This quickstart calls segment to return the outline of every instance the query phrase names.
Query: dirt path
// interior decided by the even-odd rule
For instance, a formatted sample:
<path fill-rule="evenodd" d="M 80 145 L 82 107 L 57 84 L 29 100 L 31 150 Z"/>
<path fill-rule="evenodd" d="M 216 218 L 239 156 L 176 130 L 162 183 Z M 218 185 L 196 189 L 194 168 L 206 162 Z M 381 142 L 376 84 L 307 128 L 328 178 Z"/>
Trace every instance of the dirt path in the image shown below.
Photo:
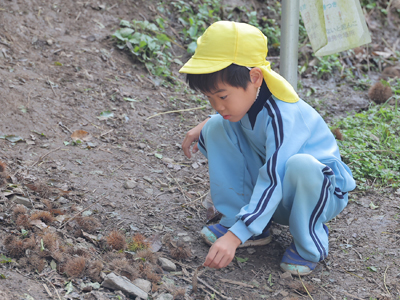
<path fill-rule="evenodd" d="M 149 293 L 156 300 L 163 293 L 175 294 L 177 299 L 298 299 L 309 297 L 302 286 L 306 285 L 313 299 L 398 299 L 400 295 L 399 240 L 399 194 L 388 188 L 379 193 L 355 191 L 345 211 L 329 224 L 331 249 L 329 258 L 318 266 L 313 274 L 302 279 L 288 277 L 279 270 L 279 261 L 285 249 L 291 242 L 287 227 L 273 225 L 274 241 L 268 247 L 240 250 L 235 254 L 245 262 L 236 261 L 224 270 L 207 270 L 200 276 L 199 291 L 193 294 L 192 275 L 202 262 L 209 248 L 199 240 L 199 232 L 206 220 L 205 210 L 201 204 L 209 190 L 206 160 L 198 153 L 190 160 L 184 157 L 179 145 L 186 132 L 212 112 L 210 105 L 203 109 L 153 116 L 158 113 L 201 106 L 205 104 L 180 84 L 173 88 L 163 87 L 149 77 L 147 71 L 126 53 L 117 49 L 111 36 L 121 19 L 151 19 L 155 15 L 157 3 L 153 1 L 127 1 L 79 2 L 71 1 L 53 2 L 28 0 L 24 1 L 4 1 L 0 3 L 0 135 L 13 135 L 24 140 L 16 142 L 0 138 L 0 159 L 7 164 L 13 185 L 3 190 L 0 207 L 0 254 L 7 255 L 4 239 L 8 234 L 21 235 L 21 229 L 14 224 L 12 195 L 24 196 L 33 206 L 28 212 L 49 210 L 49 205 L 62 211 L 66 219 L 52 222 L 49 230 L 61 237 L 72 258 L 77 256 L 77 248 L 83 248 L 89 262 L 95 257 L 103 260 L 105 274 L 113 271 L 101 243 L 82 234 L 76 220 L 66 221 L 87 209 L 98 222 L 92 234 L 100 239 L 114 230 L 122 230 L 128 237 L 140 233 L 147 237 L 157 234 L 159 239 L 168 234 L 175 240 L 182 240 L 191 247 L 192 257 L 177 263 L 177 272 L 155 270 L 157 263 L 150 264 L 160 278 L 153 282 L 153 291 Z M 17 258 L 11 263 L 2 262 L 0 272 L 7 278 L 0 281 L 0 299 L 61 299 L 65 298 L 82 299 L 123 299 L 124 295 L 106 288 L 84 293 L 79 284 L 90 281 L 87 276 L 77 276 L 71 281 L 60 268 L 51 268 L 52 255 L 45 257 L 43 268 Z M 313 103 L 328 120 L 368 106 L 367 92 L 357 91 L 343 85 L 338 88 L 335 79 L 315 81 L 311 78 L 303 80 L 302 96 L 306 97 L 308 88 L 312 86 L 321 103 Z M 74 145 L 71 135 L 76 129 L 90 133 L 90 141 Z M 156 254 L 171 259 L 170 249 L 164 244 Z M 46 231 L 32 226 L 31 233 L 43 239 Z M 74 291 L 66 294 L 66 282 L 73 283 Z M 66 261 L 60 260 L 58 267 L 66 268 Z M 177 49 L 183 62 L 187 56 Z M 101 119 L 103 112 L 114 116 Z M 371 78 L 378 78 L 378 74 L 371 74 Z M 135 277 L 146 277 L 141 273 Z"/>

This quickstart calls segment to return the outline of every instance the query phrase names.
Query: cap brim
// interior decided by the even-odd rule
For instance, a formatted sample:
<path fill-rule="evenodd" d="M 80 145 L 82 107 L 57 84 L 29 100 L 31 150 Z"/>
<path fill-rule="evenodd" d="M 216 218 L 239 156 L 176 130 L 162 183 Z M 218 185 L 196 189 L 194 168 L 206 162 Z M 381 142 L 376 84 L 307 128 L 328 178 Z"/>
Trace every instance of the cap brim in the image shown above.
<path fill-rule="evenodd" d="M 227 67 L 233 63 L 230 61 L 222 61 L 214 60 L 193 58 L 193 57 L 179 70 L 179 73 L 196 74 L 207 74 L 219 71 Z"/>

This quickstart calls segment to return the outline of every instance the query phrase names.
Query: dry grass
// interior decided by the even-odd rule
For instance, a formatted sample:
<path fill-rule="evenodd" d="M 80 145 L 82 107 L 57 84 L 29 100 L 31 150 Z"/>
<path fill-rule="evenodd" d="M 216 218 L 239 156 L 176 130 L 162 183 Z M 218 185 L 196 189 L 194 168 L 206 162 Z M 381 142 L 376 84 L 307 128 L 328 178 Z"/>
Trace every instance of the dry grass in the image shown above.
<path fill-rule="evenodd" d="M 0 161 L 0 187 L 1 187 L 6 184 L 9 177 L 10 177 L 7 171 L 7 166 L 4 162 Z"/>
<path fill-rule="evenodd" d="M 111 232 L 110 233 L 106 238 L 107 243 L 115 250 L 123 250 L 125 249 L 127 245 L 125 235 L 118 231 L 115 230 Z"/>
<path fill-rule="evenodd" d="M 390 86 L 386 86 L 381 82 L 380 81 L 376 83 L 369 89 L 368 95 L 371 100 L 378 104 L 380 104 L 385 102 L 393 95 L 392 90 Z"/>
<path fill-rule="evenodd" d="M 38 182 L 31 184 L 26 184 L 27 187 L 36 192 L 39 196 L 43 198 L 47 198 L 52 194 L 52 190 L 51 189 L 46 183 L 42 181 L 38 181 Z"/>
<path fill-rule="evenodd" d="M 109 265 L 109 268 L 113 270 L 115 272 L 123 276 L 127 277 L 131 281 L 137 278 L 138 270 L 132 265 L 130 263 L 127 259 L 124 258 L 120 259 L 113 259 Z"/>
<path fill-rule="evenodd" d="M 136 257 L 145 259 L 148 262 L 155 264 L 157 260 L 157 256 L 152 251 L 148 249 L 143 249 L 145 250 L 140 250 L 136 253 Z"/>
<path fill-rule="evenodd" d="M 55 219 L 54 218 L 50 212 L 46 211 L 37 211 L 33 213 L 32 212 L 30 219 L 33 220 L 40 220 L 46 224 L 47 225 L 51 224 Z"/>
<path fill-rule="evenodd" d="M 79 217 L 75 219 L 77 223 L 82 230 L 86 232 L 92 233 L 101 228 L 101 224 L 96 218 L 88 216 L 89 217 Z"/>
<path fill-rule="evenodd" d="M 139 268 L 140 270 L 140 275 L 148 280 L 153 283 L 158 283 L 161 279 L 161 274 L 160 276 L 157 272 L 158 266 L 155 266 L 155 269 L 152 265 L 148 264 L 141 264 Z M 162 273 L 162 270 L 161 271 Z"/>
<path fill-rule="evenodd" d="M 191 257 L 192 255 L 191 249 L 189 245 L 185 244 L 186 243 L 182 241 L 178 241 L 176 244 L 176 247 L 175 247 L 171 245 L 170 248 L 169 247 L 171 257 L 172 257 L 178 260 L 186 259 Z"/>
<path fill-rule="evenodd" d="M 101 282 L 100 272 L 103 270 L 103 266 L 104 267 L 102 262 L 98 260 L 94 260 L 96 261 L 91 262 L 86 270 L 86 275 L 94 282 Z"/>
<path fill-rule="evenodd" d="M 146 237 L 141 234 L 135 234 L 130 240 L 128 244 L 128 250 L 131 251 L 135 252 L 141 250 L 148 249 L 150 245 L 151 244 L 145 241 Z"/>
<path fill-rule="evenodd" d="M 25 255 L 25 251 L 28 249 L 34 249 L 36 245 L 35 239 L 34 236 L 24 239 L 23 240 L 11 235 L 9 235 L 4 239 L 3 243 L 5 246 L 6 250 L 10 256 L 15 258 L 19 258 Z"/>
<path fill-rule="evenodd" d="M 58 238 L 57 234 L 49 232 L 44 235 L 42 239 L 43 239 L 43 244 L 45 248 L 51 251 L 53 251 L 57 249 L 58 242 Z"/>
<path fill-rule="evenodd" d="M 65 263 L 64 271 L 67 275 L 69 277 L 73 278 L 80 277 L 83 273 L 85 269 L 86 263 L 86 262 L 85 258 L 81 257 L 76 257 L 69 260 Z"/>
<path fill-rule="evenodd" d="M 28 216 L 29 215 L 23 214 L 19 214 L 16 220 L 16 224 L 18 227 L 22 227 L 27 230 L 28 229 L 32 227 L 31 223 L 30 225 L 30 220 Z"/>
<path fill-rule="evenodd" d="M 15 206 L 12 211 L 12 218 L 15 222 L 17 220 L 20 215 L 26 215 L 27 213 L 27 208 L 23 205 L 19 204 Z"/>

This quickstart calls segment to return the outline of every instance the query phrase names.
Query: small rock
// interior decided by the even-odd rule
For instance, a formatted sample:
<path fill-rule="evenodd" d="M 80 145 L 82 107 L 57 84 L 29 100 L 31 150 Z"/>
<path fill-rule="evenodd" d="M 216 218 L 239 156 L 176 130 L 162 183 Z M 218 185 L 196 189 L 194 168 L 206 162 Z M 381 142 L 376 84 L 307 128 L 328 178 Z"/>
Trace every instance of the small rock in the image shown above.
<path fill-rule="evenodd" d="M 158 259 L 161 266 L 165 271 L 176 271 L 176 265 L 171 261 L 165 258 L 161 257 Z"/>
<path fill-rule="evenodd" d="M 141 150 L 142 149 L 146 148 L 146 144 L 142 143 L 139 143 L 138 146 Z"/>
<path fill-rule="evenodd" d="M 61 204 L 67 204 L 69 202 L 66 198 L 62 197 L 60 197 L 57 201 Z"/>
<path fill-rule="evenodd" d="M 53 40 L 52 39 L 48 39 L 47 42 L 47 43 L 49 46 L 53 45 Z"/>
<path fill-rule="evenodd" d="M 18 204 L 21 204 L 29 208 L 33 208 L 33 206 L 29 199 L 17 195 L 13 195 L 10 200 L 11 201 Z"/>
<path fill-rule="evenodd" d="M 147 176 L 145 176 L 142 178 L 151 184 L 153 184 L 154 181 L 149 177 Z"/>
<path fill-rule="evenodd" d="M 192 164 L 193 169 L 198 169 L 199 167 L 198 163 L 196 162 Z"/>
<path fill-rule="evenodd" d="M 253 248 L 247 248 L 247 252 L 250 254 L 253 254 L 257 251 Z"/>
<path fill-rule="evenodd" d="M 132 189 L 136 187 L 137 186 L 137 182 L 136 182 L 133 180 L 127 180 L 124 184 L 124 188 L 127 189 Z"/>
<path fill-rule="evenodd" d="M 282 279 L 286 279 L 290 278 L 291 280 L 292 276 L 290 272 L 286 272 L 280 275 L 281 280 Z"/>
<path fill-rule="evenodd" d="M 172 300 L 174 299 L 173 295 L 169 294 L 164 294 L 164 293 L 160 295 L 155 299 L 158 300 Z"/>
<path fill-rule="evenodd" d="M 194 240 L 189 236 L 186 236 L 181 239 L 186 242 L 190 242 Z"/>
<path fill-rule="evenodd" d="M 153 196 L 154 191 L 152 190 L 154 189 L 148 188 L 144 190 L 147 194 L 151 196 L 152 194 Z"/>
<path fill-rule="evenodd" d="M 143 279 L 138 278 L 134 280 L 133 283 L 135 285 L 144 291 L 148 293 L 151 291 L 151 282 Z"/>
<path fill-rule="evenodd" d="M 120 290 L 125 293 L 131 295 L 137 296 L 143 299 L 147 299 L 149 294 L 139 288 L 135 285 L 130 282 L 127 278 L 115 275 L 114 273 L 109 273 L 106 277 L 101 286 L 104 287 L 115 290 Z"/>

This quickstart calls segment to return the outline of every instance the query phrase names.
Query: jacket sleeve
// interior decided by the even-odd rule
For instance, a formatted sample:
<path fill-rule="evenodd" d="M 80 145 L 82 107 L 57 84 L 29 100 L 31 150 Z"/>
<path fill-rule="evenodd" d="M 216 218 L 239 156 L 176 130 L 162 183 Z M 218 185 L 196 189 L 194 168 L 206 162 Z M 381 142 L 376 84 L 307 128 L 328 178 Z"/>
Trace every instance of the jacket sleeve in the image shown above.
<path fill-rule="evenodd" d="M 243 207 L 237 216 L 237 222 L 230 229 L 243 243 L 252 236 L 261 234 L 264 229 L 272 217 L 282 198 L 282 184 L 285 173 L 285 168 L 286 162 L 290 157 L 299 152 L 310 136 L 310 131 L 303 119 L 302 115 L 296 104 L 290 104 L 272 98 L 265 104 L 268 114 L 268 118 L 264 128 L 260 129 L 265 131 L 266 137 L 266 144 L 265 142 L 266 154 L 265 163 L 259 170 L 259 174 L 249 204 Z M 285 113 L 282 114 L 283 109 Z"/>

